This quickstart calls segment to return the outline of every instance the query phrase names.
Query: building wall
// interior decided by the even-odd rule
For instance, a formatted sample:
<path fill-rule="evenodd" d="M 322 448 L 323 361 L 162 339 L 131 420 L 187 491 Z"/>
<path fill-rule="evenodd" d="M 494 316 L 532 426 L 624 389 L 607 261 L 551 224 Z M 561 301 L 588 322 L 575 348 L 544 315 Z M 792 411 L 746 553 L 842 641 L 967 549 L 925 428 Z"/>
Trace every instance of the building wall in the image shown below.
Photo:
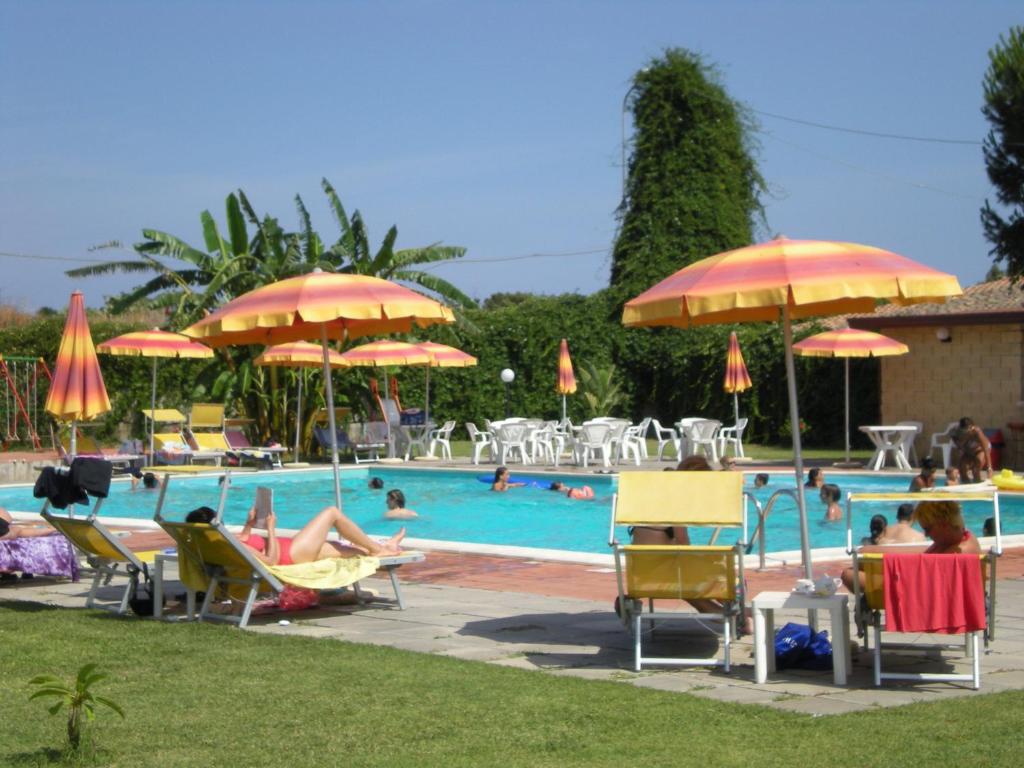
<path fill-rule="evenodd" d="M 948 325 L 952 337 L 949 343 L 938 342 L 935 326 L 880 328 L 881 333 L 906 343 L 911 349 L 908 355 L 883 358 L 881 368 L 881 409 L 883 422 L 889 424 L 905 420 L 923 421 L 924 428 L 916 443 L 917 454 L 923 457 L 929 449 L 931 434 L 943 430 L 948 423 L 966 415 L 984 428 L 1000 428 L 1006 437 L 1007 447 L 1003 452 L 1003 465 L 1024 470 L 1024 432 L 1013 433 L 1007 426 L 1009 422 L 1024 422 L 1024 394 L 1022 388 L 1024 325 Z M 934 458 L 941 460 L 937 451 Z"/>

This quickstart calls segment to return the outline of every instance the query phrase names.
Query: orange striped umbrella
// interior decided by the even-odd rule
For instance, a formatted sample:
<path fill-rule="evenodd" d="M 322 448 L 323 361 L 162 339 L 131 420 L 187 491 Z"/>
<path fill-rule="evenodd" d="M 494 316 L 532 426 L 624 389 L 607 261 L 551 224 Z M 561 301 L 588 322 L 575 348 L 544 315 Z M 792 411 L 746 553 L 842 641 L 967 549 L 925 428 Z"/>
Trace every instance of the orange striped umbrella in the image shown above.
<path fill-rule="evenodd" d="M 97 350 L 101 353 L 119 356 L 133 356 L 152 357 L 151 413 L 156 410 L 157 368 L 158 358 L 191 358 L 200 359 L 213 357 L 214 353 L 211 349 L 181 334 L 154 329 L 149 331 L 133 332 L 116 337 L 98 345 Z M 155 420 L 151 418 L 149 425 L 149 462 L 154 463 L 154 440 Z"/>
<path fill-rule="evenodd" d="M 734 406 L 735 424 L 739 422 L 738 409 L 738 394 L 751 388 L 752 384 L 739 345 L 736 333 L 731 331 L 728 347 L 724 387 L 725 392 L 734 394 Z"/>
<path fill-rule="evenodd" d="M 667 326 L 682 327 L 737 322 L 782 320 L 797 489 L 802 485 L 803 466 L 792 350 L 792 319 L 824 314 L 871 313 L 879 299 L 901 304 L 939 301 L 963 293 L 955 276 L 929 268 L 892 252 L 868 246 L 844 242 L 791 240 L 781 237 L 769 242 L 729 251 L 690 264 L 624 304 L 623 323 L 628 326 Z M 803 561 L 806 576 L 812 576 L 805 499 L 798 490 Z"/>
<path fill-rule="evenodd" d="M 71 295 L 67 317 L 58 352 L 52 380 L 45 404 L 45 409 L 59 421 L 72 421 L 70 451 L 72 458 L 76 453 L 76 422 L 90 420 L 111 410 L 110 405 L 89 328 L 84 306 L 83 293 L 76 291 Z"/>
<path fill-rule="evenodd" d="M 317 269 L 310 273 L 264 286 L 238 297 L 183 331 L 186 335 L 203 340 L 213 346 L 236 344 L 271 344 L 319 338 L 321 343 L 329 423 L 332 440 L 332 457 L 336 503 L 341 506 L 340 475 L 333 396 L 328 355 L 328 339 L 354 338 L 366 335 L 406 332 L 413 328 L 455 322 L 452 311 L 440 303 L 394 283 L 371 276 L 323 272 Z"/>
<path fill-rule="evenodd" d="M 429 407 L 430 401 L 430 391 L 429 387 L 431 367 L 467 367 L 476 366 L 478 362 L 477 358 L 456 348 L 446 345 L 428 341 L 424 342 L 416 342 L 416 346 L 425 351 L 430 357 L 430 363 L 426 370 L 426 422 L 430 421 Z"/>
<path fill-rule="evenodd" d="M 563 424 L 566 420 L 566 395 L 571 394 L 576 392 L 577 386 L 567 341 L 564 337 L 560 344 L 560 348 L 558 366 L 558 379 L 556 387 L 556 391 L 562 395 L 563 414 L 562 418 Z"/>
<path fill-rule="evenodd" d="M 304 368 L 321 368 L 323 363 L 323 351 L 320 346 L 307 342 L 292 342 L 266 348 L 254 361 L 256 365 Z M 302 396 L 303 378 L 301 374 L 298 378 L 295 445 L 293 463 L 286 466 L 292 466 L 299 463 L 302 426 Z M 329 363 L 331 368 L 341 368 L 349 365 L 337 351 L 329 350 Z"/>
<path fill-rule="evenodd" d="M 891 338 L 873 332 L 848 328 L 825 332 L 809 337 L 793 345 L 794 352 L 802 356 L 819 357 L 844 357 L 845 391 L 845 464 L 850 465 L 850 418 L 849 395 L 849 357 L 891 356 L 902 355 L 909 352 L 908 346 Z"/>

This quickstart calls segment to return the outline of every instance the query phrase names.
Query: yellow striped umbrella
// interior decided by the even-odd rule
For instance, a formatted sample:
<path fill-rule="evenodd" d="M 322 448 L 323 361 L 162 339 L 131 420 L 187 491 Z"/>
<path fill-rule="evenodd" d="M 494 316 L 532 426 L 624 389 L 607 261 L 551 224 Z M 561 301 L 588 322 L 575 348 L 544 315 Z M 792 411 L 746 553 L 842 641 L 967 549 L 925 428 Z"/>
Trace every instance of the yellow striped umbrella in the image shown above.
<path fill-rule="evenodd" d="M 738 394 L 751 388 L 752 384 L 739 345 L 736 333 L 731 332 L 728 346 L 724 390 L 734 395 L 734 408 L 735 424 L 739 422 L 738 409 Z"/>
<path fill-rule="evenodd" d="M 845 393 L 845 464 L 850 465 L 850 418 L 849 395 L 849 357 L 891 356 L 902 355 L 910 352 L 907 345 L 880 334 L 868 331 L 846 328 L 821 333 L 807 338 L 793 345 L 794 352 L 802 356 L 817 357 L 844 357 Z"/>
<path fill-rule="evenodd" d="M 555 391 L 562 395 L 562 422 L 565 423 L 566 419 L 566 395 L 571 394 L 576 392 L 577 388 L 567 341 L 564 337 L 560 342 L 560 347 L 558 367 L 558 379 Z"/>
<path fill-rule="evenodd" d="M 430 362 L 426 370 L 426 411 L 425 418 L 428 423 L 430 419 L 429 405 L 430 401 L 430 391 L 429 387 L 431 367 L 469 367 L 476 366 L 478 362 L 477 358 L 456 348 L 442 344 L 429 341 L 425 342 L 416 342 L 415 345 L 426 352 L 430 357 Z"/>
<path fill-rule="evenodd" d="M 803 469 L 792 345 L 791 319 L 830 314 L 872 312 L 879 299 L 901 304 L 939 301 L 963 293 L 955 276 L 929 268 L 892 252 L 864 245 L 841 242 L 779 239 L 718 254 L 689 265 L 624 304 L 623 323 L 628 326 L 666 326 L 683 327 L 738 322 L 782 320 L 798 505 L 800 512 L 801 542 L 805 574 L 811 576 L 809 541 L 805 501 L 801 490 Z"/>
<path fill-rule="evenodd" d="M 78 421 L 87 421 L 111 410 L 110 405 L 89 328 L 84 306 L 83 294 L 76 290 L 71 296 L 65 325 L 61 339 L 52 380 L 45 404 L 45 410 L 60 421 L 71 421 L 70 453 L 72 458 L 76 455 L 76 429 Z"/>
<path fill-rule="evenodd" d="M 200 359 L 213 357 L 213 350 L 181 334 L 155 329 L 148 331 L 133 332 L 116 337 L 97 345 L 97 352 L 119 356 L 139 356 L 152 358 L 151 413 L 156 410 L 157 366 L 159 358 L 187 358 Z M 151 465 L 154 460 L 154 440 L 155 420 L 151 418 L 149 425 L 149 461 Z"/>
<path fill-rule="evenodd" d="M 266 348 L 254 361 L 256 365 L 302 368 L 321 368 L 323 363 L 323 351 L 320 346 L 307 342 L 292 342 Z M 302 423 L 302 393 L 303 379 L 301 373 L 298 380 L 295 445 L 293 461 L 289 466 L 299 464 Z M 329 364 L 332 369 L 337 368 L 348 367 L 349 363 L 342 358 L 340 353 L 329 349 Z"/>
<path fill-rule="evenodd" d="M 341 506 L 340 474 L 333 397 L 328 354 L 328 339 L 354 338 L 366 335 L 406 332 L 413 328 L 455 322 L 452 311 L 438 302 L 391 282 L 370 276 L 323 272 L 318 269 L 308 274 L 264 286 L 238 297 L 183 331 L 188 336 L 202 340 L 214 347 L 236 344 L 271 344 L 320 338 L 332 449 L 336 503 Z"/>

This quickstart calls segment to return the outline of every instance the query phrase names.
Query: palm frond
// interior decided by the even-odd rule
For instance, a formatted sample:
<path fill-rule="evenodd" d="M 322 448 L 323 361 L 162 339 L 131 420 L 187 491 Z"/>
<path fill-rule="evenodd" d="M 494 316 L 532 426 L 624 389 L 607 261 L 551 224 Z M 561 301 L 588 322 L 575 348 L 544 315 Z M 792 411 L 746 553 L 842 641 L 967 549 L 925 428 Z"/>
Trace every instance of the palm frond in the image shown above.
<path fill-rule="evenodd" d="M 371 262 L 369 268 L 371 274 L 386 276 L 386 272 L 392 272 L 394 269 L 394 258 L 395 256 L 393 248 L 398 232 L 397 227 L 393 225 L 388 231 L 377 253 Z"/>
<path fill-rule="evenodd" d="M 439 243 L 435 243 L 427 246 L 400 250 L 395 253 L 395 265 L 399 268 L 414 264 L 420 264 L 457 259 L 465 255 L 467 248 L 459 246 L 444 246 Z"/>
<path fill-rule="evenodd" d="M 232 193 L 226 198 L 226 212 L 228 229 L 233 255 L 240 256 L 248 252 L 249 241 L 244 219 L 237 196 Z"/>
<path fill-rule="evenodd" d="M 143 229 L 143 235 L 149 242 L 140 243 L 135 246 L 137 252 L 146 254 L 153 253 L 178 259 L 198 265 L 203 265 L 209 260 L 209 256 L 176 237 L 160 231 L 148 229 Z"/>
<path fill-rule="evenodd" d="M 209 211 L 205 210 L 200 214 L 207 250 L 210 254 L 217 253 L 222 258 L 228 257 L 231 251 L 220 234 L 216 223 Z"/>
<path fill-rule="evenodd" d="M 329 204 L 341 234 L 337 244 L 347 246 L 351 233 L 351 224 L 348 216 L 334 188 L 326 178 L 322 178 L 321 184 L 324 191 L 327 196 Z"/>
<path fill-rule="evenodd" d="M 401 270 L 393 273 L 391 278 L 415 284 L 441 297 L 446 301 L 462 308 L 472 308 L 477 306 L 477 302 L 447 281 L 433 274 L 417 271 Z"/>
<path fill-rule="evenodd" d="M 74 278 L 89 277 L 120 273 L 127 274 L 150 271 L 153 269 L 150 263 L 145 261 L 113 261 L 64 271 L 66 276 Z"/>

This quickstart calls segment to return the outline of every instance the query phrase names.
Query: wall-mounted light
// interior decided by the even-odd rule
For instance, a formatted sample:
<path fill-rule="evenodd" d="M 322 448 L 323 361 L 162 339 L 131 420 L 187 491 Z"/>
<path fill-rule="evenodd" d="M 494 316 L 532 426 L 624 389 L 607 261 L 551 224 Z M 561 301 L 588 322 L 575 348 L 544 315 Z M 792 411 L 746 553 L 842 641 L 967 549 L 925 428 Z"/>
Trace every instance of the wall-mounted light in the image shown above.
<path fill-rule="evenodd" d="M 939 327 L 936 331 L 936 337 L 940 342 L 944 343 L 948 343 L 952 341 L 952 337 L 949 328 L 945 327 Z"/>

